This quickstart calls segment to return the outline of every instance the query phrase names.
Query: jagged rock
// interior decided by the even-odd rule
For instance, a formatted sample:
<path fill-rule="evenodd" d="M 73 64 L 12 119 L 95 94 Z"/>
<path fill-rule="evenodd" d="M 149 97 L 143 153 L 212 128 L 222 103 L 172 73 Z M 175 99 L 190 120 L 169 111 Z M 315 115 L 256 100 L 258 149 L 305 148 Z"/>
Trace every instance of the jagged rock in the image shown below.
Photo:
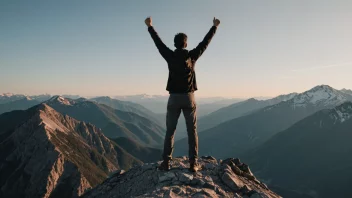
<path fill-rule="evenodd" d="M 107 138 L 98 128 L 91 124 L 79 121 L 66 115 L 61 114 L 45 103 L 43 103 L 24 111 L 15 111 L 0 115 L 0 121 L 0 197 L 22 198 L 23 197 L 77 197 L 81 195 L 88 189 L 94 187 L 102 182 L 107 178 L 108 174 L 116 170 L 124 168 L 129 168 L 133 164 L 141 164 L 143 163 L 124 151 L 118 151 L 115 149 L 117 145 Z M 113 183 L 107 184 L 100 190 L 107 191 L 112 190 L 114 182 L 120 181 L 115 174 Z"/>
<path fill-rule="evenodd" d="M 172 179 L 176 177 L 175 176 L 174 172 L 167 172 L 165 173 L 160 176 L 159 177 L 159 183 L 166 181 L 174 180 Z"/>
<path fill-rule="evenodd" d="M 222 177 L 221 178 L 224 183 L 234 191 L 238 191 L 239 189 L 243 187 L 244 184 L 243 183 L 236 175 L 231 175 L 230 173 L 226 172 L 222 175 Z"/>
<path fill-rule="evenodd" d="M 193 181 L 193 175 L 185 173 L 182 173 L 178 175 L 179 181 L 184 183 L 189 184 L 192 179 Z"/>
<path fill-rule="evenodd" d="M 265 188 L 257 182 L 241 175 L 238 175 L 233 171 L 233 167 L 241 168 L 236 165 L 234 159 L 227 159 L 218 164 L 217 160 L 210 156 L 198 158 L 199 164 L 204 168 L 200 171 L 194 174 L 188 170 L 189 164 L 187 157 L 174 158 L 171 164 L 171 170 L 167 172 L 158 170 L 156 168 L 146 168 L 149 164 L 134 167 L 125 173 L 121 175 L 111 177 L 101 184 L 87 192 L 82 196 L 83 198 L 124 197 L 185 197 L 236 197 L 240 198 L 247 197 L 259 196 L 271 198 L 279 198 L 280 196 Z M 119 183 L 108 190 L 103 186 L 108 186 L 111 181 Z M 211 166 L 206 166 L 206 164 L 211 164 Z M 242 166 L 242 163 L 236 163 Z M 229 166 L 231 161 L 232 167 Z M 240 174 L 243 174 L 242 169 Z"/>
<path fill-rule="evenodd" d="M 170 190 L 166 192 L 165 191 L 163 198 L 180 198 L 182 197 L 176 194 L 171 190 Z"/>

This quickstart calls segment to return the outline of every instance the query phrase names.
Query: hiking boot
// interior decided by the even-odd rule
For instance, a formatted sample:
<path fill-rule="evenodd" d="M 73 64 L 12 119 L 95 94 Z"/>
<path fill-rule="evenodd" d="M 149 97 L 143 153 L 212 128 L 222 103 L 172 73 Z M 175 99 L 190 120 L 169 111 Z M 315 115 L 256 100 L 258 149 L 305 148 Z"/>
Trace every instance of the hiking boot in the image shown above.
<path fill-rule="evenodd" d="M 190 166 L 189 170 L 192 172 L 196 172 L 200 170 L 201 170 L 201 166 L 200 165 L 197 161 L 198 160 L 190 160 Z"/>
<path fill-rule="evenodd" d="M 169 171 L 170 169 L 170 160 L 165 160 L 159 165 L 158 169 L 162 171 Z"/>

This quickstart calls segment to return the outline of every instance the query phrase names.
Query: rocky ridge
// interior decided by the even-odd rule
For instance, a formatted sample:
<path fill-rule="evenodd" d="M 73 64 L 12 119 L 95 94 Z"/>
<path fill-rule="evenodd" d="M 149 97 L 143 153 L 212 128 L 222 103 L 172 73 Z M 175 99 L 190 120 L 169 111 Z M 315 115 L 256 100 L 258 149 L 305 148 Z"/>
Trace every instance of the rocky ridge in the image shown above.
<path fill-rule="evenodd" d="M 110 173 L 123 167 L 129 168 L 134 164 L 141 164 L 142 162 L 136 159 L 107 138 L 103 134 L 100 130 L 93 125 L 76 120 L 66 115 L 60 114 L 46 104 L 41 104 L 24 111 L 16 111 L 0 115 L 0 183 L 0 197 L 24 198 L 41 197 L 77 197 L 83 194 L 86 189 L 93 187 L 103 181 Z"/>
<path fill-rule="evenodd" d="M 171 165 L 171 170 L 167 172 L 157 170 L 157 166 L 162 162 L 145 164 L 140 166 L 136 166 L 126 172 L 119 170 L 113 174 L 100 185 L 84 194 L 82 198 L 92 198 L 107 197 L 111 198 L 126 197 L 168 197 L 172 198 L 183 197 L 226 197 L 249 198 L 279 198 L 280 196 L 273 192 L 263 183 L 256 179 L 247 165 L 243 163 L 238 159 L 231 158 L 224 160 L 217 160 L 210 156 L 200 157 L 199 162 L 203 169 L 197 173 L 193 173 L 188 170 L 189 164 L 187 157 L 174 158 Z"/>

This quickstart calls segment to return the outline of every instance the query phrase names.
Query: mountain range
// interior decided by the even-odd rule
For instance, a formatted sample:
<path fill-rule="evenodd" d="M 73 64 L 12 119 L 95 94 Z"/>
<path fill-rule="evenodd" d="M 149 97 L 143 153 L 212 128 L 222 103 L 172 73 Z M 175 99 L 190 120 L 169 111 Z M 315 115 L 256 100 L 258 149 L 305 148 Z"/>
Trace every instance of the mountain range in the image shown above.
<path fill-rule="evenodd" d="M 307 117 L 285 130 L 273 136 L 271 139 L 255 149 L 242 156 L 249 164 L 258 177 L 262 178 L 270 184 L 301 192 L 308 192 L 313 197 L 352 197 L 352 192 L 348 190 L 352 181 L 352 145 L 350 141 L 352 138 L 352 102 L 346 102 L 332 109 L 325 109 L 317 112 L 312 115 Z"/>
<path fill-rule="evenodd" d="M 74 100 L 65 98 L 61 96 L 56 96 L 45 102 L 51 107 L 62 114 L 63 114 L 85 122 L 91 123 L 100 128 L 106 136 L 110 138 L 125 137 L 136 140 L 140 144 L 156 147 L 160 146 L 163 142 L 165 130 L 156 123 L 146 118 L 134 113 L 117 110 L 105 105 L 82 98 Z"/>
<path fill-rule="evenodd" d="M 146 118 L 147 118 L 153 121 L 161 126 L 165 126 L 165 123 L 159 114 L 157 114 L 141 105 L 137 103 L 128 101 L 124 101 L 116 99 L 111 98 L 111 97 L 106 96 L 104 97 L 98 97 L 89 99 L 89 100 L 97 102 L 97 103 L 106 105 L 114 109 L 120 110 L 122 111 L 134 113 Z"/>
<path fill-rule="evenodd" d="M 320 110 L 332 108 L 347 101 L 352 101 L 352 95 L 350 95 L 326 85 L 322 85 L 313 88 L 305 92 L 298 94 L 291 99 L 271 106 L 265 107 L 248 115 L 230 120 L 204 131 L 204 132 L 199 133 L 200 155 L 212 155 L 221 158 L 233 156 L 238 156 L 249 150 L 254 148 L 262 144 L 276 134 L 288 128 L 300 120 Z M 175 155 L 184 155 L 187 151 L 188 147 L 187 138 L 175 142 Z M 227 145 L 226 149 L 221 145 Z"/>
<path fill-rule="evenodd" d="M 18 99 L 8 102 L 1 104 L 0 105 L 0 114 L 7 112 L 13 111 L 16 110 L 25 110 L 40 103 L 40 101 L 32 99 L 28 97 L 25 97 Z"/>
<path fill-rule="evenodd" d="M 139 103 L 109 97 L 85 98 L 43 95 L 34 96 L 3 94 L 0 97 L 0 197 L 76 197 L 103 182 L 104 190 L 94 188 L 94 192 L 108 192 L 104 181 L 108 176 L 122 174 L 121 168 L 127 170 L 132 167 L 147 163 L 144 167 L 159 160 L 162 152 L 159 148 L 163 145 L 165 114 L 154 112 Z M 203 116 L 199 116 L 198 123 L 200 155 L 212 155 L 218 158 L 240 157 L 250 165 L 252 170 L 259 179 L 266 182 L 271 189 L 288 198 L 351 197 L 349 186 L 352 181 L 352 157 L 351 159 L 352 147 L 350 143 L 352 122 L 352 91 L 346 89 L 338 90 L 326 85 L 319 85 L 305 92 L 288 94 L 265 100 L 250 99 L 243 101 L 233 101 L 216 98 L 205 100 L 198 106 L 210 104 L 210 101 L 224 105 Z M 188 142 L 178 125 L 178 134 L 183 139 L 176 141 L 174 156 L 182 156 L 188 154 Z M 167 101 L 167 97 L 145 97 L 150 103 Z M 181 170 L 172 182 L 184 182 L 179 174 L 186 174 Z M 129 189 L 119 186 L 116 190 L 128 193 Z M 205 167 L 208 172 L 204 175 L 211 174 L 212 167 Z M 155 192 L 160 192 L 157 187 L 162 185 L 156 183 Z M 169 191 L 174 188 L 163 184 Z M 180 119 L 182 125 L 183 118 L 181 114 Z M 165 177 L 156 173 L 160 178 Z M 214 193 L 219 193 L 215 188 Z"/>
<path fill-rule="evenodd" d="M 141 95 L 121 96 L 115 96 L 114 98 L 124 101 L 129 101 L 140 104 L 152 111 L 156 113 L 161 115 L 161 117 L 165 117 L 166 113 L 166 109 L 168 98 L 168 97 L 169 96 L 140 94 Z M 204 116 L 208 114 L 221 108 L 237 102 L 243 101 L 245 99 L 235 98 L 212 97 L 202 98 L 198 98 L 197 96 L 196 100 L 197 104 L 197 114 L 199 117 Z"/>
<path fill-rule="evenodd" d="M 290 93 L 292 94 L 282 95 L 271 99 L 265 100 L 258 100 L 254 98 L 251 98 L 247 100 L 229 105 L 209 114 L 209 115 L 204 116 L 199 119 L 198 124 L 199 125 L 198 130 L 201 131 L 211 128 L 224 122 L 230 120 L 249 114 L 264 107 L 277 104 L 278 103 L 292 99 L 293 97 L 297 95 L 297 93 Z"/>

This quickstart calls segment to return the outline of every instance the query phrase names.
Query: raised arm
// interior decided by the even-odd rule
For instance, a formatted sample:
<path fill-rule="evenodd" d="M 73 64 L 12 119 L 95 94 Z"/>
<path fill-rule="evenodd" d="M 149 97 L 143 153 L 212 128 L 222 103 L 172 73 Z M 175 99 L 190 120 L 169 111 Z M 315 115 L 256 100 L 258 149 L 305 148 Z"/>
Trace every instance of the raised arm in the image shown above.
<path fill-rule="evenodd" d="M 209 31 L 204 38 L 202 42 L 199 43 L 197 47 L 190 51 L 190 55 L 193 60 L 196 61 L 203 53 L 205 51 L 211 40 L 215 34 L 218 26 L 219 26 L 220 22 L 220 20 L 214 17 L 213 21 L 213 25 Z"/>
<path fill-rule="evenodd" d="M 172 53 L 172 50 L 170 49 L 164 44 L 159 36 L 155 30 L 152 25 L 152 21 L 151 17 L 147 17 L 149 18 L 145 19 L 145 23 L 148 27 L 148 30 L 154 42 L 160 53 L 167 62 L 169 58 L 171 53 Z"/>

